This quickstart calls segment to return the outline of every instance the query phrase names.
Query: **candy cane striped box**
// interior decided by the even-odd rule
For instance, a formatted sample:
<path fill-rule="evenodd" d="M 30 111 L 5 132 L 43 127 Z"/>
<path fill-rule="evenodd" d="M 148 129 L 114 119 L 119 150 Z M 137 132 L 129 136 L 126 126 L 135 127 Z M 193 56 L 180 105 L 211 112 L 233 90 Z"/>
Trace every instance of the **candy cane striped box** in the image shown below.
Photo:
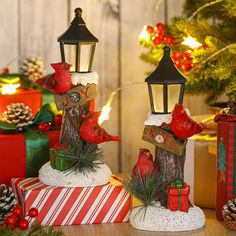
<path fill-rule="evenodd" d="M 31 207 L 37 208 L 39 213 L 36 219 L 39 223 L 45 226 L 58 225 L 70 225 L 89 224 L 112 223 L 124 222 L 128 221 L 130 212 L 131 198 L 130 194 L 125 190 L 119 178 L 113 175 L 109 183 L 103 186 L 89 187 L 55 187 L 46 185 L 40 182 L 38 178 L 13 178 L 11 181 L 13 190 L 16 192 L 19 203 L 23 208 L 25 216 Z M 28 218 L 31 224 L 35 219 Z"/>

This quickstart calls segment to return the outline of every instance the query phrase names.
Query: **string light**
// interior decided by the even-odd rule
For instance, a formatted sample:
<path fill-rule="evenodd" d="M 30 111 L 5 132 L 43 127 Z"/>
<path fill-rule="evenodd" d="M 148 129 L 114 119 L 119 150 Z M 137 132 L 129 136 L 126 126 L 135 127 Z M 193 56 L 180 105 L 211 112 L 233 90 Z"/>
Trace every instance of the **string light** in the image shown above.
<path fill-rule="evenodd" d="M 13 94 L 15 93 L 17 88 L 20 87 L 20 84 L 7 84 L 3 86 L 1 90 L 1 94 L 5 95 L 6 94 Z"/>
<path fill-rule="evenodd" d="M 203 45 L 200 43 L 194 38 L 190 36 L 187 37 L 184 37 L 184 41 L 180 44 L 185 45 L 186 45 L 192 48 L 193 49 L 197 48 Z"/>

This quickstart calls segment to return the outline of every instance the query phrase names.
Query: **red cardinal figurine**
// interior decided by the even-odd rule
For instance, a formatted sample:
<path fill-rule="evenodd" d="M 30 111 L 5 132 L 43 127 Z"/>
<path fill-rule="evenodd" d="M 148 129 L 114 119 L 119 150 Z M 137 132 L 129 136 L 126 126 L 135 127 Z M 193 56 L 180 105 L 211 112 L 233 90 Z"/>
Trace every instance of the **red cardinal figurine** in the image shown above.
<path fill-rule="evenodd" d="M 67 92 L 71 87 L 72 83 L 71 81 L 70 70 L 69 70 L 71 65 L 64 62 L 59 62 L 61 63 L 57 63 L 51 64 L 52 68 L 55 70 L 55 74 L 54 74 L 45 80 L 44 85 L 45 89 L 52 91 L 57 94 L 61 94 Z"/>
<path fill-rule="evenodd" d="M 151 154 L 149 150 L 147 149 L 140 148 L 139 151 L 138 161 L 134 167 L 132 171 L 132 172 L 136 177 L 139 171 L 141 178 L 144 179 L 147 175 L 151 173 L 155 173 L 157 170 L 157 168 L 153 160 L 152 154 Z"/>
<path fill-rule="evenodd" d="M 83 120 L 84 119 L 80 129 L 80 134 L 82 138 L 86 141 L 90 143 L 101 143 L 111 141 L 120 141 L 120 139 L 118 136 L 114 136 L 107 133 L 98 123 L 98 119 L 100 115 L 101 112 L 93 112 L 89 111 L 86 115 L 82 115 Z"/>
<path fill-rule="evenodd" d="M 181 104 L 176 104 L 174 109 L 172 113 L 172 120 L 170 124 L 170 127 L 172 131 L 175 135 L 176 136 L 183 139 L 186 139 L 194 135 L 195 134 L 201 133 L 203 129 L 207 129 L 208 128 L 207 125 L 197 122 L 190 118 L 186 112 Z"/>

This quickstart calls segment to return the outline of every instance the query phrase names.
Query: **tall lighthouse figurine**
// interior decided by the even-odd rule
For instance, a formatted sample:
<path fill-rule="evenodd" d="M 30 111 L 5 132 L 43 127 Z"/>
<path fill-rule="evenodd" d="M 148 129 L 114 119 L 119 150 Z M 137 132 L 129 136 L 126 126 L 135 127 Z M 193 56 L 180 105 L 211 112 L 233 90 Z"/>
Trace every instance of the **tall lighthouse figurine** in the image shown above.
<path fill-rule="evenodd" d="M 94 111 L 94 100 L 97 95 L 98 74 L 92 71 L 93 60 L 96 44 L 98 40 L 88 29 L 82 17 L 82 8 L 75 8 L 75 16 L 69 28 L 57 39 L 60 45 L 61 61 L 60 63 L 51 64 L 55 71 L 54 75 L 44 82 L 44 87 L 54 92 L 57 109 L 63 111 L 63 119 L 60 137 L 60 143 L 50 150 L 50 162 L 43 166 L 39 173 L 40 181 L 46 184 L 56 186 L 73 187 L 96 186 L 106 184 L 109 180 L 111 176 L 111 171 L 107 165 L 102 162 L 102 151 L 98 146 L 99 143 L 111 141 L 120 141 L 120 138 L 109 134 L 98 124 L 98 118 L 100 113 Z"/>

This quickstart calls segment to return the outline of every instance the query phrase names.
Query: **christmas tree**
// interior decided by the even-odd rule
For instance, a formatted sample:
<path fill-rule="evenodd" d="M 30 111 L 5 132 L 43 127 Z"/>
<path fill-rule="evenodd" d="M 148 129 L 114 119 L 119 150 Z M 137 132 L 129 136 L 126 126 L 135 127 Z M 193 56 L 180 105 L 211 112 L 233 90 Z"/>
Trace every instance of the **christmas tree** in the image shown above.
<path fill-rule="evenodd" d="M 227 164 L 226 157 L 226 149 L 224 144 L 223 139 L 222 139 L 219 144 L 218 151 L 218 158 L 217 162 L 219 163 L 218 167 L 218 171 L 219 170 L 222 172 L 226 172 L 227 170 L 225 166 Z"/>
<path fill-rule="evenodd" d="M 210 102 L 226 91 L 230 101 L 236 99 L 236 69 L 235 65 L 236 57 L 236 30 L 235 26 L 236 22 L 236 0 L 186 0 L 184 7 L 184 16 L 172 18 L 168 25 L 159 24 L 146 26 L 139 39 L 142 46 L 149 49 L 148 52 L 141 54 L 141 59 L 156 66 L 161 58 L 163 46 L 167 44 L 172 48 L 173 53 L 172 57 L 177 67 L 185 74 L 188 79 L 186 87 L 186 91 L 191 94 L 207 93 L 208 97 L 207 102 Z"/>

